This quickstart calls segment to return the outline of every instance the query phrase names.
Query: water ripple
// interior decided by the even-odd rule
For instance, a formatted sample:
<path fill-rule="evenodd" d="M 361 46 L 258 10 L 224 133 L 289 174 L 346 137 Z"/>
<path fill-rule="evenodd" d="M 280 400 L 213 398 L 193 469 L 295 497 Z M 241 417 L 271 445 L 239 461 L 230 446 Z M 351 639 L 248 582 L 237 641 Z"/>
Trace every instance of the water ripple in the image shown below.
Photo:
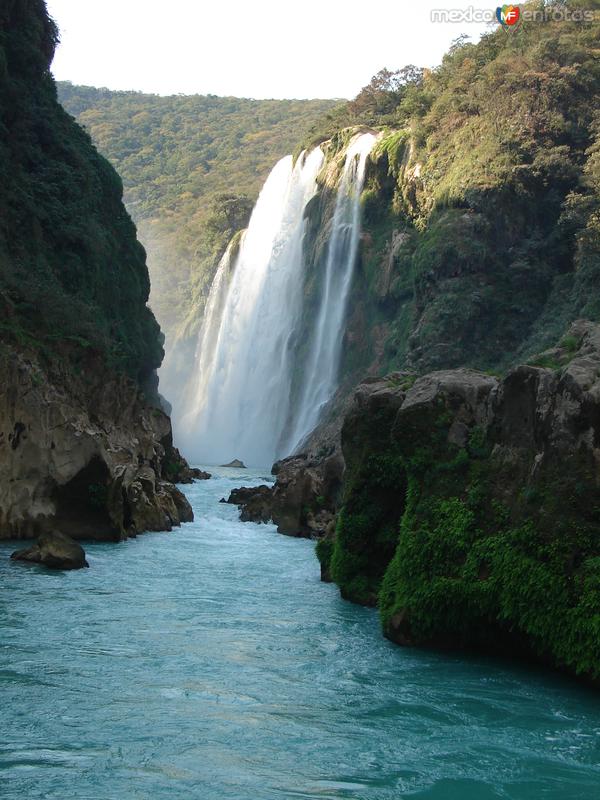
<path fill-rule="evenodd" d="M 234 484 L 266 482 L 258 473 L 217 471 L 221 476 L 188 488 L 197 521 L 171 534 L 149 534 L 119 545 L 89 544 L 90 571 L 55 573 L 10 562 L 11 543 L 0 545 L 0 796 L 5 800 L 128 799 L 281 800 L 288 798 L 378 800 L 593 800 L 600 795 L 600 698 L 556 676 L 486 660 L 398 649 L 381 637 L 375 612 L 343 602 L 334 586 L 321 584 L 311 542 L 278 536 L 271 525 L 240 524 L 235 507 L 217 503 Z"/>

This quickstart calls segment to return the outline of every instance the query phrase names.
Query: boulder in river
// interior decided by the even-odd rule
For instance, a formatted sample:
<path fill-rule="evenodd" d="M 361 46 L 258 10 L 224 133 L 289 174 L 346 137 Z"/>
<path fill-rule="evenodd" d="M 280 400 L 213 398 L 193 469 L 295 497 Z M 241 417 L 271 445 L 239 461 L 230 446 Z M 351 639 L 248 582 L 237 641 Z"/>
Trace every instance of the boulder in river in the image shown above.
<path fill-rule="evenodd" d="M 208 480 L 212 478 L 211 473 L 202 470 L 198 468 L 190 468 L 190 471 L 194 480 Z"/>
<path fill-rule="evenodd" d="M 265 523 L 271 521 L 272 515 L 272 499 L 271 488 L 266 485 L 261 485 L 257 487 L 243 487 L 232 490 L 228 499 L 222 501 L 240 506 L 240 520 L 246 522 L 251 521 L 261 523 Z"/>
<path fill-rule="evenodd" d="M 235 459 L 230 462 L 226 464 L 221 465 L 221 467 L 225 467 L 242 469 L 246 469 L 245 465 L 242 461 L 238 459 Z"/>
<path fill-rule="evenodd" d="M 83 548 L 75 541 L 63 533 L 56 531 L 49 531 L 39 536 L 35 544 L 28 548 L 16 551 L 10 556 L 14 560 L 20 560 L 42 564 L 50 568 L 68 570 L 89 567 Z"/>

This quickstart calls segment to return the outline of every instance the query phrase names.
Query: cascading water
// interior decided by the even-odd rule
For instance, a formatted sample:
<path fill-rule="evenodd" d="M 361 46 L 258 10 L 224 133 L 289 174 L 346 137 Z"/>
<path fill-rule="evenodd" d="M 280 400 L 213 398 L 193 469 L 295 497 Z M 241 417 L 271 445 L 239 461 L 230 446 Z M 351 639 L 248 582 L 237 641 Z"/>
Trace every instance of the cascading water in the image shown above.
<path fill-rule="evenodd" d="M 273 169 L 262 190 L 241 243 L 233 273 L 224 298 L 225 268 L 217 272 L 209 300 L 196 358 L 194 396 L 177 430 L 187 454 L 196 460 L 212 463 L 237 457 L 252 465 L 267 466 L 275 459 L 289 412 L 292 369 L 290 348 L 301 310 L 302 290 L 302 243 L 305 230 L 304 209 L 317 190 L 316 178 L 323 161 L 323 152 L 318 148 L 307 156 L 303 153 L 294 166 L 292 156 L 285 157 Z"/>
<path fill-rule="evenodd" d="M 319 305 L 303 375 L 303 386 L 290 431 L 285 450 L 293 452 L 318 423 L 323 409 L 332 397 L 337 387 L 340 359 L 348 302 L 354 271 L 360 234 L 360 196 L 364 180 L 366 160 L 376 140 L 376 136 L 367 132 L 355 138 L 348 148 L 343 172 L 338 190 Z"/>
<path fill-rule="evenodd" d="M 356 136 L 347 149 L 335 205 L 313 331 L 309 337 L 307 355 L 299 365 L 297 342 L 303 308 L 305 207 L 317 191 L 317 177 L 325 158 L 320 148 L 300 157 L 294 167 L 291 155 L 281 160 L 273 169 L 262 190 L 241 243 L 232 273 L 231 247 L 223 257 L 213 281 L 200 334 L 191 389 L 184 416 L 176 428 L 187 456 L 203 463 L 218 463 L 236 457 L 253 466 L 266 466 L 295 449 L 318 423 L 322 410 L 336 390 L 344 328 L 360 233 L 360 195 L 364 180 L 366 160 L 377 136 L 367 133 Z M 299 368 L 302 374 L 300 395 L 292 401 L 292 377 Z"/>
<path fill-rule="evenodd" d="M 215 365 L 214 354 L 218 339 L 221 320 L 226 301 L 231 273 L 235 260 L 232 256 L 235 238 L 229 244 L 220 261 L 213 280 L 205 308 L 196 351 L 196 363 L 194 375 L 187 392 L 187 407 L 192 409 L 195 415 L 201 412 L 203 403 L 206 399 L 202 388 L 209 384 Z M 245 234 L 242 234 L 241 245 Z"/>

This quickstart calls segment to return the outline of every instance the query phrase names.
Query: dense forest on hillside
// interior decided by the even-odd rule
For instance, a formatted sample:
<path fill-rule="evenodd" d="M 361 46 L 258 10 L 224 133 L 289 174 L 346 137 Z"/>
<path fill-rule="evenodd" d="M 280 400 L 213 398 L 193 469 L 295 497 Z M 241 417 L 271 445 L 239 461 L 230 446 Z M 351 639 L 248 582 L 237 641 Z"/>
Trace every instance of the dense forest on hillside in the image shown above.
<path fill-rule="evenodd" d="M 572 13 L 590 8 L 589 2 L 546 3 L 547 21 L 523 21 L 517 31 L 494 30 L 475 44 L 458 38 L 437 69 L 421 71 L 412 67 L 395 72 L 381 71 L 356 99 L 331 111 L 309 134 L 302 147 L 332 137 L 344 141 L 344 130 L 367 126 L 382 131 L 364 193 L 364 248 L 353 303 L 352 346 L 348 348 L 345 371 L 356 376 L 379 357 L 379 372 L 408 365 L 418 370 L 463 365 L 497 370 L 550 346 L 576 316 L 600 319 L 600 117 L 600 21 L 553 21 L 551 12 L 567 8 Z M 538 11 L 543 5 L 535 2 L 526 7 Z"/>
<path fill-rule="evenodd" d="M 258 100 L 209 96 L 161 96 L 80 86 L 62 82 L 58 86 L 61 103 L 89 132 L 99 149 L 119 171 L 125 187 L 125 200 L 146 246 L 153 289 L 152 306 L 167 334 L 185 320 L 193 306 L 198 314 L 216 261 L 234 232 L 245 226 L 253 204 L 268 173 L 278 159 L 290 152 L 333 104 L 330 100 Z"/>
<path fill-rule="evenodd" d="M 61 354 L 77 359 L 85 350 L 94 350 L 115 367 L 142 381 L 159 366 L 163 355 L 160 329 L 146 304 L 150 288 L 144 250 L 136 238 L 134 226 L 122 203 L 122 182 L 112 166 L 95 149 L 89 137 L 59 105 L 49 68 L 59 36 L 42 0 L 21 3 L 11 0 L 0 7 L 0 336 L 5 341 L 52 359 Z"/>
<path fill-rule="evenodd" d="M 78 117 L 123 175 L 127 202 L 150 253 L 154 307 L 168 332 L 194 336 L 217 259 L 234 231 L 244 226 L 262 181 L 280 155 L 330 140 L 329 150 L 338 151 L 355 131 L 371 127 L 382 135 L 372 156 L 363 197 L 363 246 L 351 303 L 343 372 L 349 386 L 368 370 L 379 372 L 408 366 L 417 370 L 465 364 L 495 371 L 544 348 L 577 316 L 599 318 L 598 225 L 599 192 L 597 103 L 600 81 L 598 22 L 553 20 L 551 11 L 567 7 L 559 1 L 545 4 L 547 21 L 523 21 L 516 31 L 493 30 L 475 44 L 458 37 L 438 68 L 429 71 L 413 66 L 379 72 L 353 101 L 258 101 L 208 97 L 161 97 L 60 84 L 60 95 L 66 108 Z M 318 230 L 332 206 L 325 196 L 311 207 L 311 230 Z M 574 0 L 567 5 L 571 12 L 588 8 L 588 4 Z M 308 269 L 314 290 L 318 263 Z M 543 5 L 535 1 L 526 7 L 539 10 Z"/>

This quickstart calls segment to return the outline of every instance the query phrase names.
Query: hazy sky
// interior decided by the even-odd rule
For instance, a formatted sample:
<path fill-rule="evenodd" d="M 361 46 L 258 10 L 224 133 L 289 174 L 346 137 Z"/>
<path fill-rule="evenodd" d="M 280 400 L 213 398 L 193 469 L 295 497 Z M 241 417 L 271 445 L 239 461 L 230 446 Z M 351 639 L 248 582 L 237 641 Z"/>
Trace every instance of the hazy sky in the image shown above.
<path fill-rule="evenodd" d="M 116 89 L 133 89 L 162 94 L 193 93 L 255 97 L 352 97 L 383 66 L 394 69 L 410 63 L 422 66 L 436 66 L 452 40 L 464 32 L 477 38 L 487 26 L 473 23 L 431 23 L 431 9 L 468 7 L 470 1 L 442 0 L 360 0 L 285 0 L 275 3 L 270 0 L 110 0 L 47 0 L 49 10 L 61 29 L 61 42 L 52 68 L 57 79 Z M 490 8 L 495 4 L 475 3 L 477 7 Z"/>

